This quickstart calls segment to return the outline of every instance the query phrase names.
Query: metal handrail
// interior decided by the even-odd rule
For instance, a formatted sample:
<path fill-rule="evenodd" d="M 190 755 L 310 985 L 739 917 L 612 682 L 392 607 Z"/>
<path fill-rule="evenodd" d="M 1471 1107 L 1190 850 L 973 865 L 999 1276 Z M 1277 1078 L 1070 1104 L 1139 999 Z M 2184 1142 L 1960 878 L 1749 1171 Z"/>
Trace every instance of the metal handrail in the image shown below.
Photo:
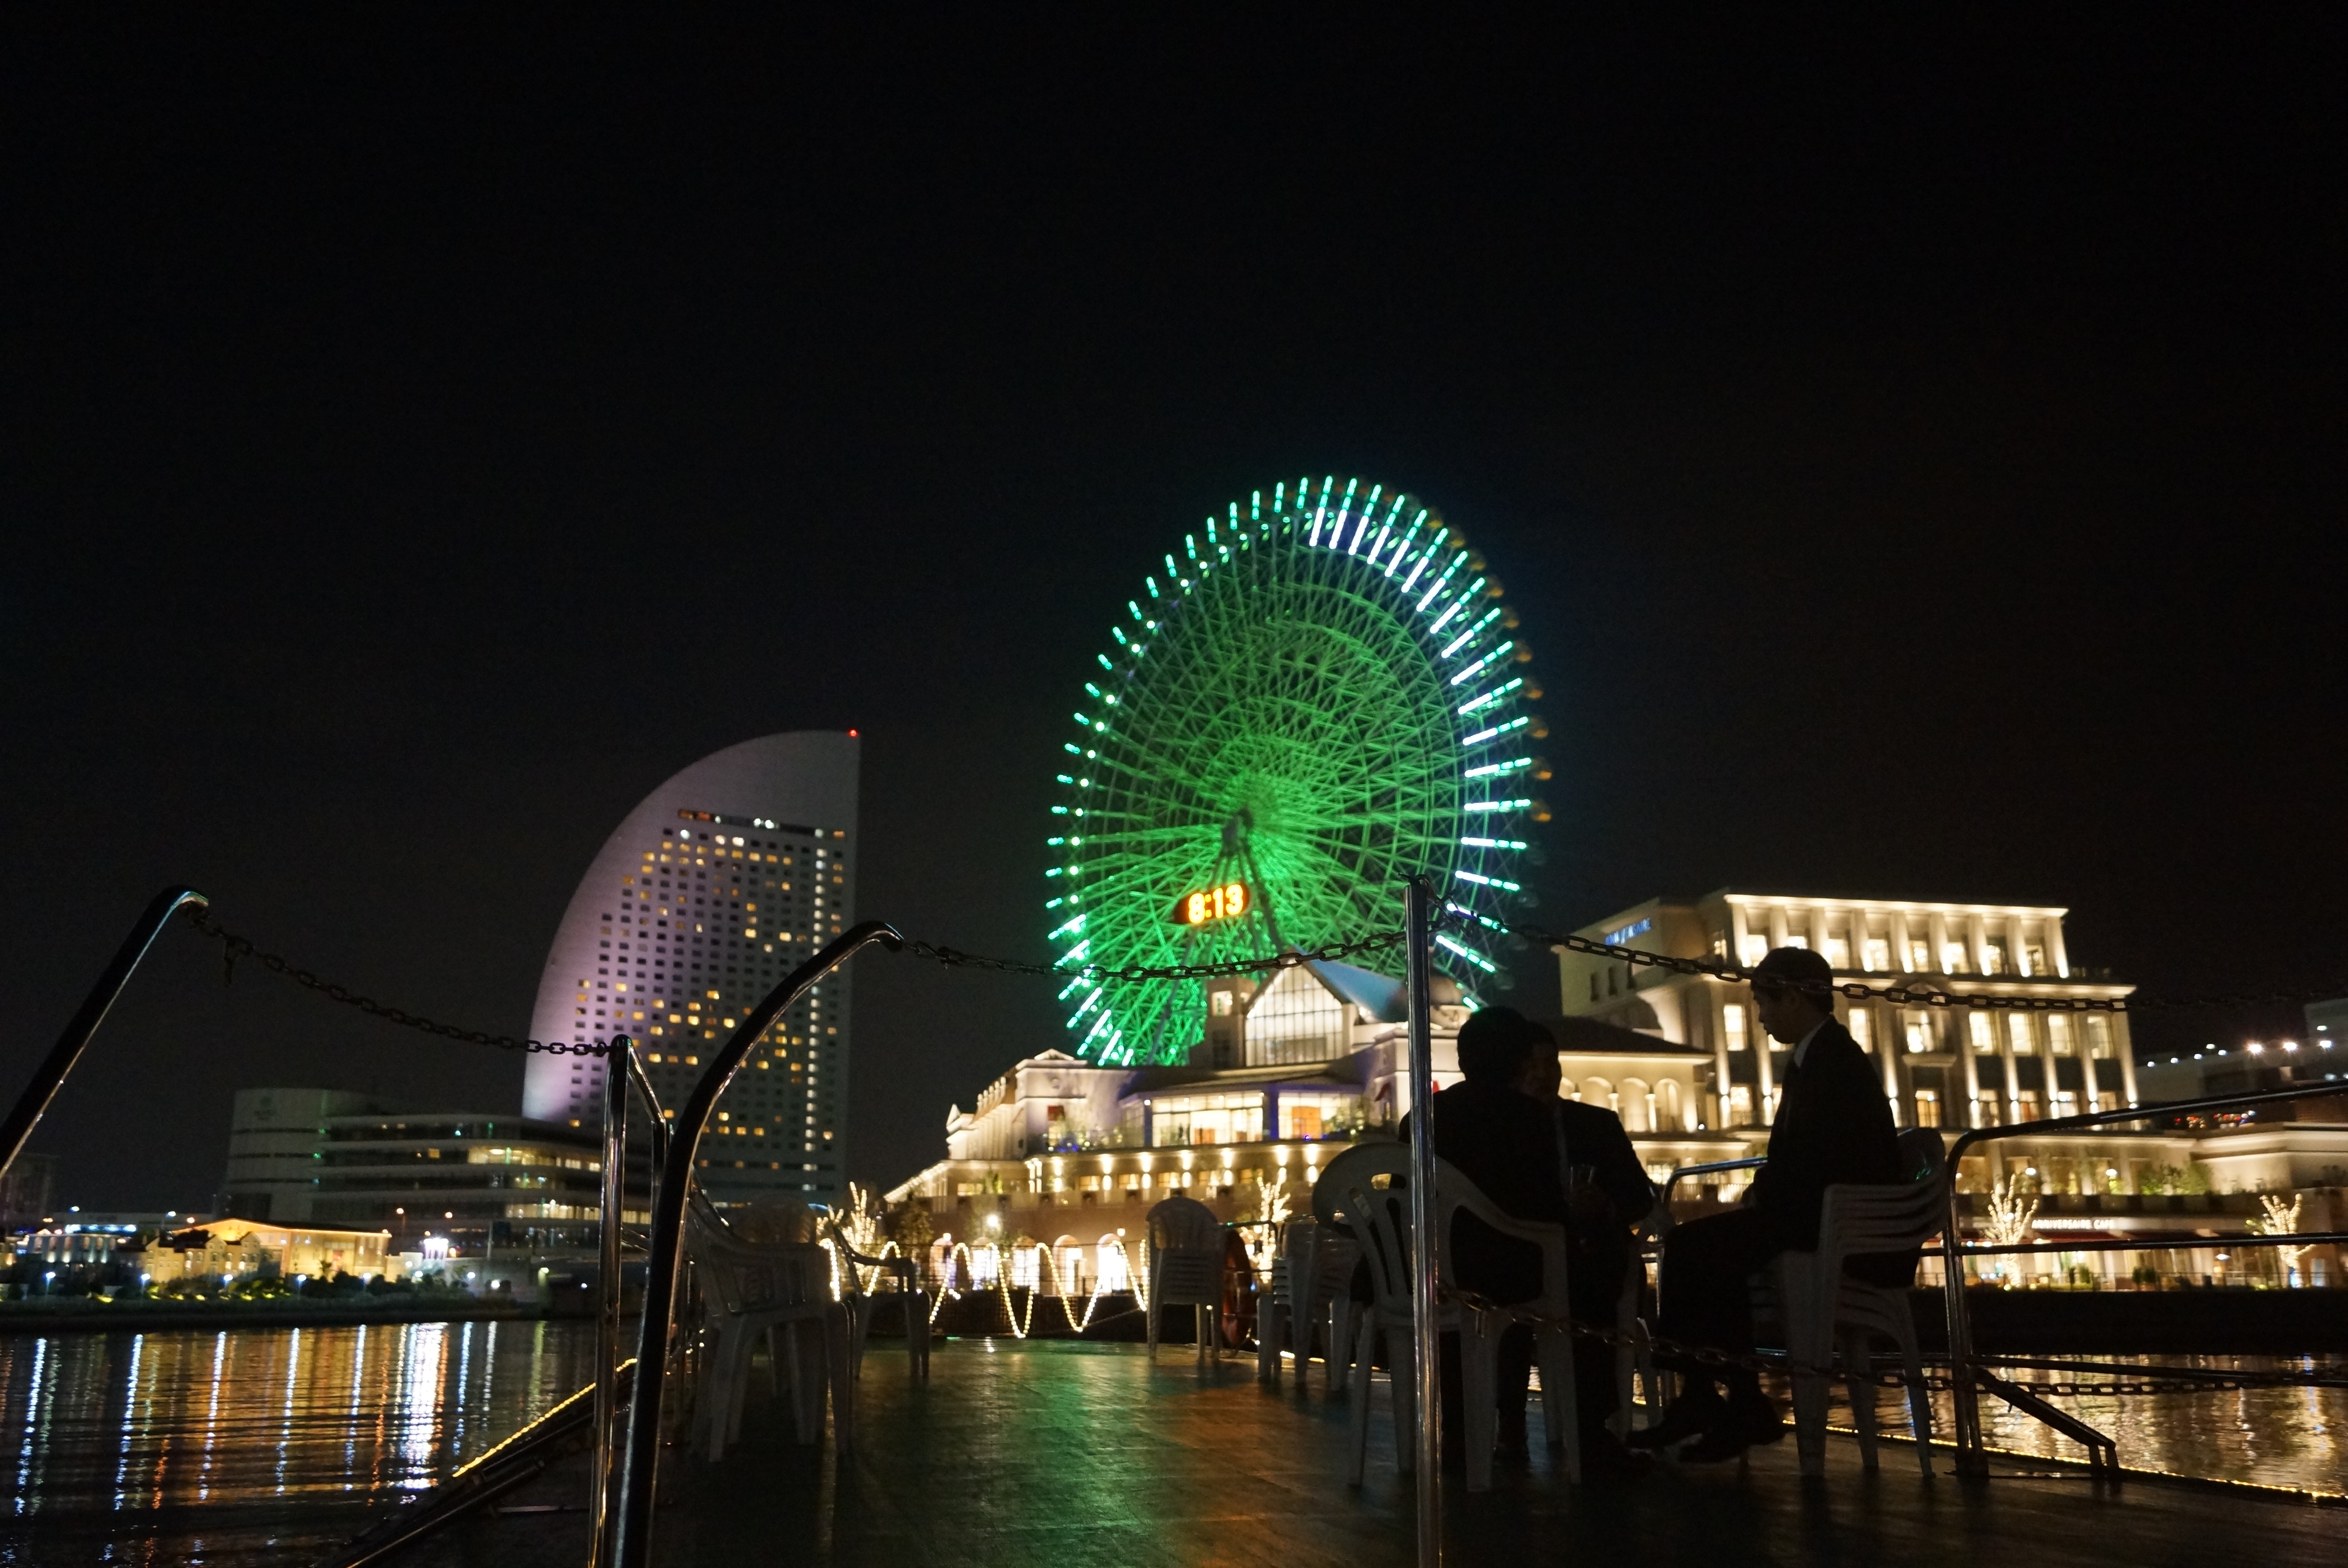
<path fill-rule="evenodd" d="M 189 886 L 173 886 L 161 891 L 150 901 L 0 1126 L 0 1177 L 4 1177 L 27 1142 L 54 1097 L 164 925 L 183 907 L 209 907 L 209 897 Z"/>
<path fill-rule="evenodd" d="M 1967 1257 L 2071 1252 L 2175 1251 L 2210 1248 L 2333 1245 L 2348 1243 L 2348 1231 L 2323 1232 L 2246 1233 L 2218 1235 L 2157 1236 L 2140 1238 L 2092 1239 L 1978 1246 L 1961 1245 L 1953 1255 L 1961 1260 Z M 1921 1256 L 1947 1258 L 1951 1255 L 1941 1246 L 1927 1246 Z"/>
<path fill-rule="evenodd" d="M 1675 1168 L 1663 1184 L 1660 1195 L 1663 1202 L 1668 1204 L 1673 1188 L 1683 1176 L 1695 1175 L 1757 1168 L 1767 1163 L 1766 1157 L 1751 1157 L 1734 1160 L 1707 1163 Z"/>
<path fill-rule="evenodd" d="M 685 1214 L 700 1137 L 718 1099 L 759 1037 L 799 996 L 865 946 L 879 940 L 893 950 L 902 946 L 902 937 L 886 922 L 867 921 L 835 939 L 770 991 L 716 1053 L 670 1130 L 654 1203 L 648 1249 L 636 1376 L 617 1489 L 613 1568 L 645 1568 L 649 1562 L 661 1405 L 682 1265 Z"/>
<path fill-rule="evenodd" d="M 1955 1177 L 1960 1160 L 1976 1144 L 2015 1136 L 2038 1137 L 2255 1104 L 2279 1102 L 2341 1094 L 2339 1084 L 2301 1086 L 2137 1106 L 2124 1110 L 1967 1130 L 1952 1144 L 1945 1158 L 1951 1175 L 1946 1196 L 1943 1244 L 1955 1242 L 1953 1265 L 1943 1269 L 1957 1468 L 1961 1474 L 1985 1475 L 1988 1463 L 1981 1432 L 1977 1393 L 1982 1371 L 1974 1357 L 1962 1263 L 1962 1225 Z"/>

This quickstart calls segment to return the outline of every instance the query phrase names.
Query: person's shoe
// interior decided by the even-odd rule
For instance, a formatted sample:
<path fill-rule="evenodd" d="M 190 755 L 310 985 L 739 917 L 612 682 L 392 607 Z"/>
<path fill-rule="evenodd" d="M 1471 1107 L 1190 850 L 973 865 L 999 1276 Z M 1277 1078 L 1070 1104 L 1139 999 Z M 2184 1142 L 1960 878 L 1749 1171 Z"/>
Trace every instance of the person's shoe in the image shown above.
<path fill-rule="evenodd" d="M 1727 1403 L 1715 1392 L 1709 1389 L 1687 1395 L 1673 1402 L 1661 1422 L 1652 1427 L 1634 1429 L 1626 1439 L 1629 1448 L 1643 1450 L 1661 1450 L 1707 1433 L 1728 1411 Z"/>
<path fill-rule="evenodd" d="M 1529 1463 L 1529 1450 L 1528 1441 L 1521 1437 L 1512 1439 L 1503 1436 L 1496 1441 L 1494 1455 L 1496 1462 L 1512 1468 L 1524 1468 Z"/>
<path fill-rule="evenodd" d="M 1786 1427 L 1773 1402 L 1758 1395 L 1749 1402 L 1741 1399 L 1730 1404 L 1719 1421 L 1700 1440 L 1680 1452 L 1681 1462 L 1703 1464 L 1719 1462 L 1734 1458 L 1750 1447 L 1781 1441 Z"/>

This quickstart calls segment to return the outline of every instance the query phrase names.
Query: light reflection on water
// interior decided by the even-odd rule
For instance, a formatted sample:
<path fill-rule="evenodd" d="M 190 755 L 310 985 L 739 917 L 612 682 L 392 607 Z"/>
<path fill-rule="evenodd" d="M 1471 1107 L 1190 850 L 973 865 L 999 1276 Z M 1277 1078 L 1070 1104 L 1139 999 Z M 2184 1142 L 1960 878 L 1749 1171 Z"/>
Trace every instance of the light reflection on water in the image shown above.
<path fill-rule="evenodd" d="M 294 1547 L 327 1546 L 353 1533 L 366 1501 L 399 1490 L 424 1488 L 531 1419 L 589 1379 L 593 1331 L 588 1324 L 510 1321 L 0 1337 L 0 1430 L 14 1439 L 15 1484 L 0 1511 L 0 1563 L 232 1563 L 266 1561 Z"/>
<path fill-rule="evenodd" d="M 2127 1468 L 2337 1494 L 2348 1493 L 2348 1389 L 2302 1387 L 2155 1395 L 2048 1396 L 2048 1402 L 2114 1440 L 2121 1464 Z M 2019 1453 L 2073 1460 L 2084 1460 L 2085 1450 L 2039 1420 L 1985 1393 L 1979 1400 L 1984 1438 L 1990 1444 Z M 2096 1358 L 2152 1368 L 2164 1365 L 2230 1371 L 2279 1371 L 2348 1377 L 2348 1358 L 2199 1357 Z M 1887 1430 L 1905 1434 L 1905 1406 L 1900 1397 L 1887 1390 L 1878 1414 Z M 1934 1395 L 1935 1436 L 1944 1438 L 1953 1428 L 1950 1396 L 1944 1392 Z M 2001 1368 L 2002 1374 L 2017 1382 L 2064 1380 L 2065 1373 Z M 2123 1380 L 2084 1371 L 2075 1380 L 2097 1383 Z"/>

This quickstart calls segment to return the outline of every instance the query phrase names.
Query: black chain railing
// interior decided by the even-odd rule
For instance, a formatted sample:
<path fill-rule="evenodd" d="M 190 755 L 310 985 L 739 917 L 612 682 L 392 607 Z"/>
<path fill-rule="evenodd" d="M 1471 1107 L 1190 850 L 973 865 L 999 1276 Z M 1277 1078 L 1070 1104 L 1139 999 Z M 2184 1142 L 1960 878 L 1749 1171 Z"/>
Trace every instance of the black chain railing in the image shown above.
<path fill-rule="evenodd" d="M 1300 966 L 1401 951 L 1406 934 L 1396 928 L 1311 948 L 1209 963 L 1119 966 L 1091 964 L 1075 966 L 992 957 L 926 941 L 908 941 L 902 950 L 947 967 L 1030 977 L 1130 982 L 1152 979 L 1185 980 L 1261 976 Z M 1838 982 L 1834 993 L 1851 999 L 1881 999 L 1897 1005 L 2055 1012 L 2116 1012 L 2297 1004 L 2348 994 L 2348 979 L 2330 987 L 2302 992 L 2246 992 L 2188 996 L 2042 996 L 2013 991 L 1952 991 L 1932 981 L 1904 983 Z M 195 929 L 222 945 L 223 976 L 232 976 L 237 961 L 247 958 L 327 999 L 384 1021 L 448 1040 L 524 1052 L 598 1056 L 609 1054 L 608 1041 L 544 1041 L 449 1024 L 390 1005 L 331 981 L 223 927 L 201 906 L 190 906 L 186 916 Z M 1742 984 L 1751 983 L 1755 969 L 1723 959 L 1665 955 L 1526 925 L 1493 922 L 1451 907 L 1437 921 L 1437 930 L 1484 927 L 1532 943 L 1634 966 Z"/>

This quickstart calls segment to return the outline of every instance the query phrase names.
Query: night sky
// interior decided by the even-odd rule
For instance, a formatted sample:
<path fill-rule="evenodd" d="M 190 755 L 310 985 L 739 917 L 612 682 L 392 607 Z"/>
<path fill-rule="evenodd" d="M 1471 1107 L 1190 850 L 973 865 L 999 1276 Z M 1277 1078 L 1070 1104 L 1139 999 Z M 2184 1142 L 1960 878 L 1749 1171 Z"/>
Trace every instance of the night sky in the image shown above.
<path fill-rule="evenodd" d="M 1202 9 L 1156 29 L 1073 11 L 1024 31 L 908 7 L 886 33 L 729 33 L 519 12 L 438 28 L 413 16 L 15 15 L 0 45 L 0 786 L 11 935 L 0 950 L 0 1082 L 20 1083 L 151 893 L 191 882 L 232 927 L 403 1008 L 520 1032 L 561 910 L 602 838 L 653 784 L 715 748 L 775 730 L 857 726 L 867 739 L 860 912 L 966 948 L 1043 957 L 1046 809 L 1070 702 L 1141 572 L 1211 508 L 1297 474 L 1352 473 L 1421 494 L 1469 532 L 1523 617 L 1554 734 L 1540 917 L 1567 928 L 1653 894 L 1746 887 L 2068 905 L 2071 955 L 2158 990 L 2319 988 L 2344 975 L 2341 506 L 2348 473 L 2348 37 L 2336 13 L 2259 7 L 1824 19 L 1780 10 L 1529 33 L 1437 14 L 1259 24 Z M 170 932 L 33 1145 L 66 1155 L 63 1203 L 200 1206 L 217 1187 L 235 1087 L 301 1083 L 375 1089 L 450 1109 L 518 1105 L 518 1059 L 408 1035 L 323 1002 Z M 880 956 L 858 960 L 850 1168 L 891 1182 L 939 1154 L 944 1112 L 1020 1055 L 1064 1040 L 1047 982 L 955 974 Z M 2195 1041 L 2283 1028 L 2278 1010 L 2139 1019 L 2141 1040 Z M 1526 954 L 1516 997 L 1553 1009 L 1554 968 Z"/>

